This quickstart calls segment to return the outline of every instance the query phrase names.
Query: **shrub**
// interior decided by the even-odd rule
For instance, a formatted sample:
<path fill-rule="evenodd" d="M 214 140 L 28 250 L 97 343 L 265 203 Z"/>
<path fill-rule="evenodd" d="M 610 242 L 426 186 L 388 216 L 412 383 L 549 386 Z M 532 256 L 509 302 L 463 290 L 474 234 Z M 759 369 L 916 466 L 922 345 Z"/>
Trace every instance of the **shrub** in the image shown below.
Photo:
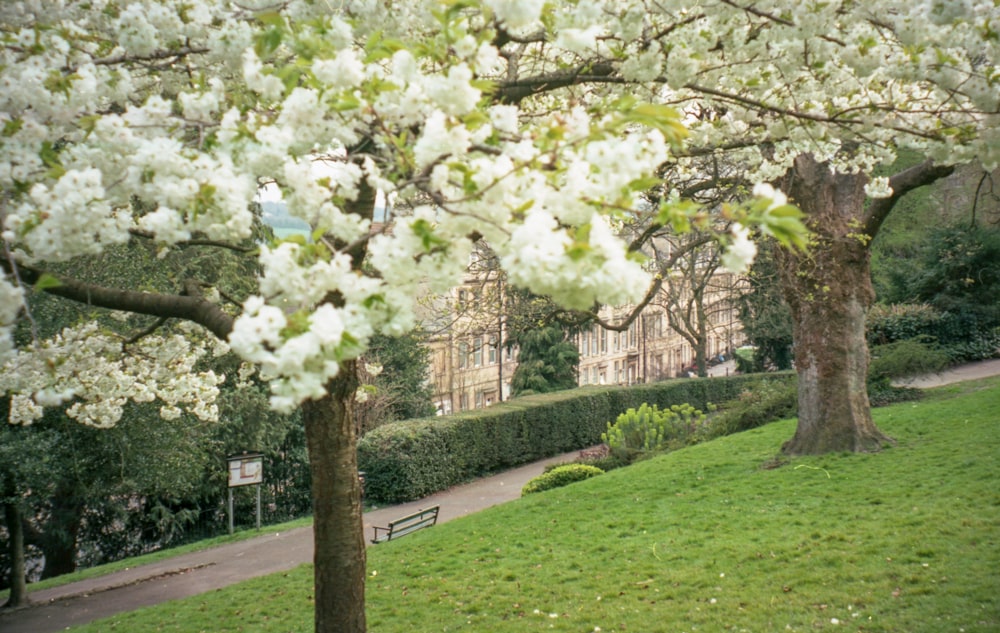
<path fill-rule="evenodd" d="M 937 373 L 946 368 L 950 361 L 948 354 L 934 346 L 930 337 L 922 336 L 887 344 L 874 346 L 870 351 L 871 357 L 869 376 L 869 382 L 888 382 L 894 379 L 908 378 L 924 374 Z"/>
<path fill-rule="evenodd" d="M 992 325 L 992 320 L 976 314 L 963 312 L 942 312 L 928 304 L 901 304 L 889 306 L 876 305 L 868 312 L 866 328 L 869 346 L 873 348 L 884 345 L 910 340 L 933 340 L 937 348 L 946 353 L 951 363 L 956 363 L 980 360 L 996 357 L 1000 351 L 1000 332 Z"/>
<path fill-rule="evenodd" d="M 626 461 L 617 456 L 613 455 L 608 445 L 603 443 L 594 447 L 582 450 L 578 456 L 574 463 L 594 466 L 606 472 L 628 465 Z"/>
<path fill-rule="evenodd" d="M 624 413 L 618 416 L 614 424 L 608 423 L 608 430 L 600 436 L 609 447 L 612 455 L 627 462 L 634 461 L 641 457 L 685 444 L 705 418 L 705 413 L 688 404 L 674 405 L 666 410 L 661 410 L 655 405 L 643 404 L 637 409 L 630 408 Z"/>
<path fill-rule="evenodd" d="M 873 347 L 924 336 L 938 337 L 941 333 L 943 315 L 928 304 L 919 304 L 875 305 L 869 310 L 866 320 L 866 329 L 869 346 Z"/>
<path fill-rule="evenodd" d="M 920 390 L 911 388 L 894 386 L 892 380 L 939 372 L 949 366 L 950 358 L 948 353 L 932 344 L 932 338 L 925 336 L 882 345 L 874 346 L 871 350 L 871 360 L 868 379 L 868 395 L 871 406 L 884 406 L 895 403 L 915 400 L 920 398 L 922 394 Z"/>
<path fill-rule="evenodd" d="M 575 482 L 584 480 L 605 473 L 600 468 L 583 464 L 565 464 L 558 465 L 539 476 L 529 481 L 522 489 L 522 496 L 564 486 Z"/>
<path fill-rule="evenodd" d="M 722 436 L 755 428 L 771 422 L 795 416 L 797 412 L 797 387 L 794 381 L 763 380 L 749 386 L 740 393 L 738 397 L 719 406 L 719 412 L 713 416 L 706 428 L 706 434 L 709 438 Z"/>
<path fill-rule="evenodd" d="M 752 346 L 745 346 L 735 349 L 733 355 L 736 363 L 736 370 L 740 373 L 756 373 L 764 370 L 763 364 L 761 360 L 757 358 L 756 348 Z"/>

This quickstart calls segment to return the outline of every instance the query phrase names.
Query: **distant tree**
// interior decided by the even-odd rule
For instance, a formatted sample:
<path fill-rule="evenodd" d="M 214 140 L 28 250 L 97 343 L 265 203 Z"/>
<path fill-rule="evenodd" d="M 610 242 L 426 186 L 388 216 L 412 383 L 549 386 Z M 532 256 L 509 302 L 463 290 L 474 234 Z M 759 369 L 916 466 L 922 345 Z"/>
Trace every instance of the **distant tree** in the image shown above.
<path fill-rule="evenodd" d="M 556 391 L 577 387 L 577 372 L 579 364 L 579 349 L 569 338 L 566 330 L 554 324 L 549 324 L 522 332 L 515 338 L 519 349 L 518 364 L 512 378 L 511 389 L 515 396 Z"/>
<path fill-rule="evenodd" d="M 760 251 L 747 276 L 747 288 L 738 299 L 740 320 L 748 343 L 756 348 L 754 358 L 758 371 L 770 367 L 780 370 L 792 369 L 792 320 L 790 311 L 783 297 L 776 263 L 774 259 L 774 250 L 778 246 L 769 240 L 759 240 Z"/>
<path fill-rule="evenodd" d="M 694 353 L 694 366 L 698 376 L 707 376 L 709 337 L 722 326 L 721 317 L 731 311 L 738 297 L 738 290 L 733 283 L 734 275 L 728 273 L 721 264 L 722 249 L 715 240 L 704 241 L 698 232 L 679 238 L 682 242 L 705 241 L 699 247 L 691 249 L 679 249 L 683 254 L 676 258 L 669 277 L 656 301 L 666 312 L 668 326 L 689 344 Z"/>
<path fill-rule="evenodd" d="M 428 379 L 427 369 L 430 361 L 430 351 L 419 334 L 412 332 L 395 337 L 377 335 L 372 338 L 369 349 L 364 358 L 367 363 L 377 367 L 376 375 L 364 376 L 363 382 L 370 383 L 371 389 L 362 388 L 366 396 L 356 411 L 361 434 L 387 422 L 428 416 L 434 414 L 433 394 Z"/>

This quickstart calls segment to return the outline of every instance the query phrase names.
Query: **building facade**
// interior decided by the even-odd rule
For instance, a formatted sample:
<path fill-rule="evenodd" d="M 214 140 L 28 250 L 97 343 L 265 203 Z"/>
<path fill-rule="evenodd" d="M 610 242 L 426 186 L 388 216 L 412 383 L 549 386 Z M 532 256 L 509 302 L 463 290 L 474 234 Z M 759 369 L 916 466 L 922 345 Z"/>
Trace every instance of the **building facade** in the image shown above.
<path fill-rule="evenodd" d="M 702 316 L 695 328 L 705 340 L 706 359 L 727 356 L 745 342 L 735 300 L 743 279 L 729 272 L 719 271 L 699 293 L 677 294 L 677 284 L 664 286 L 660 296 L 650 302 L 628 326 L 612 329 L 595 324 L 572 337 L 580 355 L 578 382 L 579 386 L 653 382 L 686 374 L 695 363 L 695 347 L 699 336 L 683 336 L 670 327 L 670 310 L 684 304 Z M 429 374 L 439 415 L 482 408 L 511 398 L 511 377 L 517 366 L 517 348 L 506 347 L 505 290 L 503 278 L 494 271 L 471 268 L 464 284 L 435 302 L 433 327 L 428 329 L 432 360 Z M 633 306 L 603 307 L 599 315 L 600 321 L 610 324 L 624 323 L 634 310 Z M 675 297 L 668 302 L 667 295 L 672 289 Z"/>

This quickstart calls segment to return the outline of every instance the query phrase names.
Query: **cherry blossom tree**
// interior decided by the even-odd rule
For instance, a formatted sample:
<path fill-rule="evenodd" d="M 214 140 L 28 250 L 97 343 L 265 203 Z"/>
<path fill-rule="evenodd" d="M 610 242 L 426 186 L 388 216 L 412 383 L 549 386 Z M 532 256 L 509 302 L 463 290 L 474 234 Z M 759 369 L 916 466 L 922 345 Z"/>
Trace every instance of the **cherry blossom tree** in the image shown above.
<path fill-rule="evenodd" d="M 27 292 L 44 292 L 98 307 L 189 321 L 223 341 L 270 381 L 272 408 L 303 410 L 313 483 L 317 631 L 364 631 L 364 551 L 352 413 L 358 386 L 356 361 L 376 332 L 395 336 L 413 327 L 415 296 L 444 291 L 459 281 L 475 244 L 484 240 L 498 256 L 510 282 L 579 310 L 601 303 L 640 303 L 652 280 L 639 242 L 619 239 L 620 229 L 641 213 L 648 227 L 702 223 L 705 214 L 683 203 L 655 174 L 668 161 L 693 170 L 695 157 L 735 151 L 749 182 L 782 180 L 818 232 L 854 226 L 845 213 L 816 213 L 845 207 L 836 197 L 850 191 L 850 205 L 862 204 L 865 193 L 898 195 L 943 169 L 930 162 L 912 177 L 868 183 L 865 173 L 904 142 L 918 145 L 942 165 L 963 160 L 997 160 L 996 10 L 988 2 L 917 3 L 764 3 L 591 0 L 551 4 L 536 0 L 381 0 L 113 1 L 6 3 L 0 23 L 0 174 L 4 277 L 0 285 L 0 328 L 11 329 Z M 1 335 L 9 360 L 0 375 L 13 420 L 28 423 L 47 406 L 72 403 L 84 423 L 112 424 L 121 398 L 160 399 L 167 418 L 182 407 L 209 418 L 219 377 L 189 370 L 208 344 L 151 333 L 141 341 L 143 362 L 134 362 L 121 342 L 82 325 L 17 350 Z M 48 271 L 49 262 L 66 262 L 132 239 L 153 239 L 164 252 L 194 243 L 222 246 L 250 235 L 256 191 L 265 183 L 279 187 L 291 213 L 313 226 L 312 237 L 260 244 L 257 292 L 234 311 L 196 280 L 184 281 L 173 295 L 97 286 Z M 745 227 L 754 226 L 794 244 L 801 236 L 796 210 L 774 189 L 760 186 L 756 202 L 723 210 L 733 233 L 720 235 L 735 269 L 749 263 Z M 409 202 L 385 225 L 373 222 L 380 195 Z M 636 197 L 653 186 L 661 189 L 660 203 L 646 208 Z M 884 202 L 869 207 L 873 227 L 883 215 Z M 847 256 L 820 240 L 814 252 Z M 94 386 L 108 376 L 110 391 Z"/>

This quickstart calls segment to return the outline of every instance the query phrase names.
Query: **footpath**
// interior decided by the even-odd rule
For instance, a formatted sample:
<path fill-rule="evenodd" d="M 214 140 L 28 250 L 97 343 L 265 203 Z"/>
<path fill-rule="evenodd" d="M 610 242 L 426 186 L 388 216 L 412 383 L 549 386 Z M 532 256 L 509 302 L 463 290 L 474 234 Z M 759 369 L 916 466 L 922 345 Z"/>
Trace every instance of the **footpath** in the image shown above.
<path fill-rule="evenodd" d="M 21 609 L 0 611 L 0 633 L 52 633 L 126 611 L 203 593 L 258 576 L 284 571 L 312 561 L 313 547 L 312 527 L 308 526 L 278 533 L 262 528 L 260 537 L 178 556 L 99 577 L 41 590 L 30 592 L 31 605 Z M 572 461 L 578 453 L 573 451 L 449 489 L 411 503 L 374 509 L 364 514 L 365 538 L 370 539 L 375 525 L 384 526 L 391 520 L 434 505 L 440 505 L 439 522 L 449 521 L 518 498 L 525 483 L 543 472 L 548 464 Z M 962 366 L 938 374 L 900 383 L 908 386 L 925 388 L 1000 374 L 1000 358 Z M 723 366 L 717 375 L 725 375 Z"/>

